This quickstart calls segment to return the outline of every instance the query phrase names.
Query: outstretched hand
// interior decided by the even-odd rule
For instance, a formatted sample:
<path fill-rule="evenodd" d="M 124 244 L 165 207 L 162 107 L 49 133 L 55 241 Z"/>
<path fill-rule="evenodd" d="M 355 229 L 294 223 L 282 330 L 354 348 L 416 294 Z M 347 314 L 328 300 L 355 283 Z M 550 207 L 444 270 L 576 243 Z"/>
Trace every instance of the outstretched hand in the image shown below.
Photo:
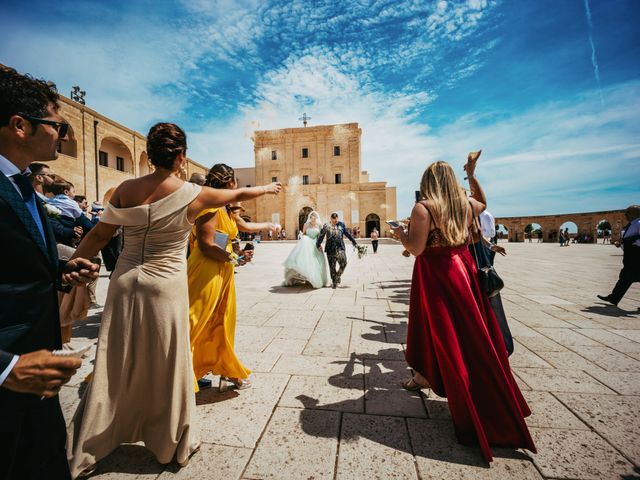
<path fill-rule="evenodd" d="M 83 258 L 77 257 L 67 262 L 62 273 L 62 283 L 76 286 L 86 284 L 98 278 L 99 272 L 99 265 Z"/>
<path fill-rule="evenodd" d="M 282 227 L 280 224 L 276 223 L 268 223 L 267 229 L 275 233 L 281 231 Z"/>
<path fill-rule="evenodd" d="M 468 154 L 467 162 L 464 167 L 464 171 L 465 171 L 468 177 L 474 176 L 476 165 L 479 158 L 482 152 L 481 148 L 480 150 L 472 152 Z"/>
<path fill-rule="evenodd" d="M 270 184 L 262 187 L 265 189 L 265 194 L 271 194 L 275 195 L 279 194 L 282 190 L 282 184 L 279 182 L 274 182 Z"/>
<path fill-rule="evenodd" d="M 493 245 L 491 248 L 492 251 L 499 254 L 503 256 L 505 256 L 507 255 L 506 250 L 504 247 L 497 245 Z"/>

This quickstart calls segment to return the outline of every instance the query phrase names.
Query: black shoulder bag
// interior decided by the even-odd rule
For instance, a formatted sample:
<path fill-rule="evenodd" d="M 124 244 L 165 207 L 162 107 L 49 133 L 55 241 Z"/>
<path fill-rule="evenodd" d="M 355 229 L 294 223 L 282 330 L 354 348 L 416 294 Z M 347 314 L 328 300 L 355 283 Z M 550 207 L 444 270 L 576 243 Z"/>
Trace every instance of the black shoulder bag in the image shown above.
<path fill-rule="evenodd" d="M 480 244 L 478 248 L 476 248 L 476 244 L 472 243 L 473 250 L 478 271 L 478 278 L 482 291 L 490 298 L 498 294 L 504 286 L 504 283 L 492 265 L 486 253 L 486 248 L 482 243 L 482 231 L 481 233 L 479 218 L 474 215 L 473 217 L 472 224 L 476 229 L 480 238 Z M 482 259 L 478 254 L 478 249 L 481 249 Z M 471 211 L 473 216 L 473 207 L 470 202 Z M 473 241 L 473 236 L 471 240 Z"/>

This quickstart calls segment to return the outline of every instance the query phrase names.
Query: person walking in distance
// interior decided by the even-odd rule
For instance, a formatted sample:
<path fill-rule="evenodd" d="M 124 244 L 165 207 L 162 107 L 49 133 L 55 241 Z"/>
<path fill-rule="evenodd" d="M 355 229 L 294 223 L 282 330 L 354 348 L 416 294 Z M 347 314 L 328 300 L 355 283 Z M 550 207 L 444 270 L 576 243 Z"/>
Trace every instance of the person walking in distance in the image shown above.
<path fill-rule="evenodd" d="M 370 234 L 371 242 L 373 250 L 373 253 L 375 254 L 377 253 L 378 245 L 379 232 L 378 232 L 377 228 L 374 227 Z"/>
<path fill-rule="evenodd" d="M 338 214 L 334 212 L 330 217 L 330 222 L 324 225 L 316 241 L 316 246 L 320 249 L 324 239 L 326 236 L 325 252 L 328 259 L 330 274 L 332 281 L 332 288 L 337 288 L 337 285 L 341 283 L 341 277 L 346 267 L 347 263 L 343 236 L 347 237 L 356 248 L 357 244 L 343 222 L 339 221 Z M 336 265 L 339 267 L 336 271 Z"/>
<path fill-rule="evenodd" d="M 623 228 L 621 236 L 621 241 L 616 241 L 615 246 L 623 249 L 623 267 L 619 274 L 619 278 L 611 294 L 605 296 L 597 295 L 598 298 L 614 305 L 618 304 L 624 296 L 632 283 L 640 281 L 640 205 L 631 205 L 625 211 L 625 217 L 629 223 Z"/>

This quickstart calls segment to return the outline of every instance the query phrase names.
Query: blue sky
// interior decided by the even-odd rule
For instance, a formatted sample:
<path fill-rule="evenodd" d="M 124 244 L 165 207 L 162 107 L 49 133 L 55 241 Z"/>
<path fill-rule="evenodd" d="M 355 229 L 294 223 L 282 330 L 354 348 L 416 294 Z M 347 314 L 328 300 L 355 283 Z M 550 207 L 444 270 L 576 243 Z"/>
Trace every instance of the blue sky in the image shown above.
<path fill-rule="evenodd" d="M 300 113 L 310 114 L 313 124 L 360 122 L 362 129 L 362 165 L 374 180 L 385 180 L 398 187 L 399 216 L 408 215 L 419 177 L 430 161 L 449 160 L 460 173 L 467 151 L 483 148 L 484 153 L 477 173 L 489 197 L 489 209 L 497 216 L 559 213 L 615 209 L 640 202 L 640 3 L 635 0 L 469 0 L 465 1 L 353 0 L 348 2 L 256 1 L 70 1 L 48 2 L 38 0 L 5 4 L 0 22 L 0 61 L 35 76 L 54 80 L 65 95 L 75 83 L 87 91 L 87 105 L 144 134 L 155 121 L 173 121 L 187 128 L 191 157 L 207 166 L 222 161 L 238 167 L 253 165 L 252 130 L 297 126 Z"/>

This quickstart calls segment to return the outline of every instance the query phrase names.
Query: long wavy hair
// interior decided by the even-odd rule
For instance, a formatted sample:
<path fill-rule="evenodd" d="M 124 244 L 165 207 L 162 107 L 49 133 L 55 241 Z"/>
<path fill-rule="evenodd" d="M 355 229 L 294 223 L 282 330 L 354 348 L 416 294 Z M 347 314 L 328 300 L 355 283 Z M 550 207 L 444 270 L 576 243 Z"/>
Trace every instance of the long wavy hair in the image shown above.
<path fill-rule="evenodd" d="M 464 189 L 459 183 L 450 165 L 442 161 L 432 163 L 425 171 L 420 184 L 421 194 L 425 198 L 434 221 L 440 230 L 447 243 L 451 245 L 459 245 L 465 243 L 468 235 L 467 220 L 467 206 L 468 200 Z"/>

